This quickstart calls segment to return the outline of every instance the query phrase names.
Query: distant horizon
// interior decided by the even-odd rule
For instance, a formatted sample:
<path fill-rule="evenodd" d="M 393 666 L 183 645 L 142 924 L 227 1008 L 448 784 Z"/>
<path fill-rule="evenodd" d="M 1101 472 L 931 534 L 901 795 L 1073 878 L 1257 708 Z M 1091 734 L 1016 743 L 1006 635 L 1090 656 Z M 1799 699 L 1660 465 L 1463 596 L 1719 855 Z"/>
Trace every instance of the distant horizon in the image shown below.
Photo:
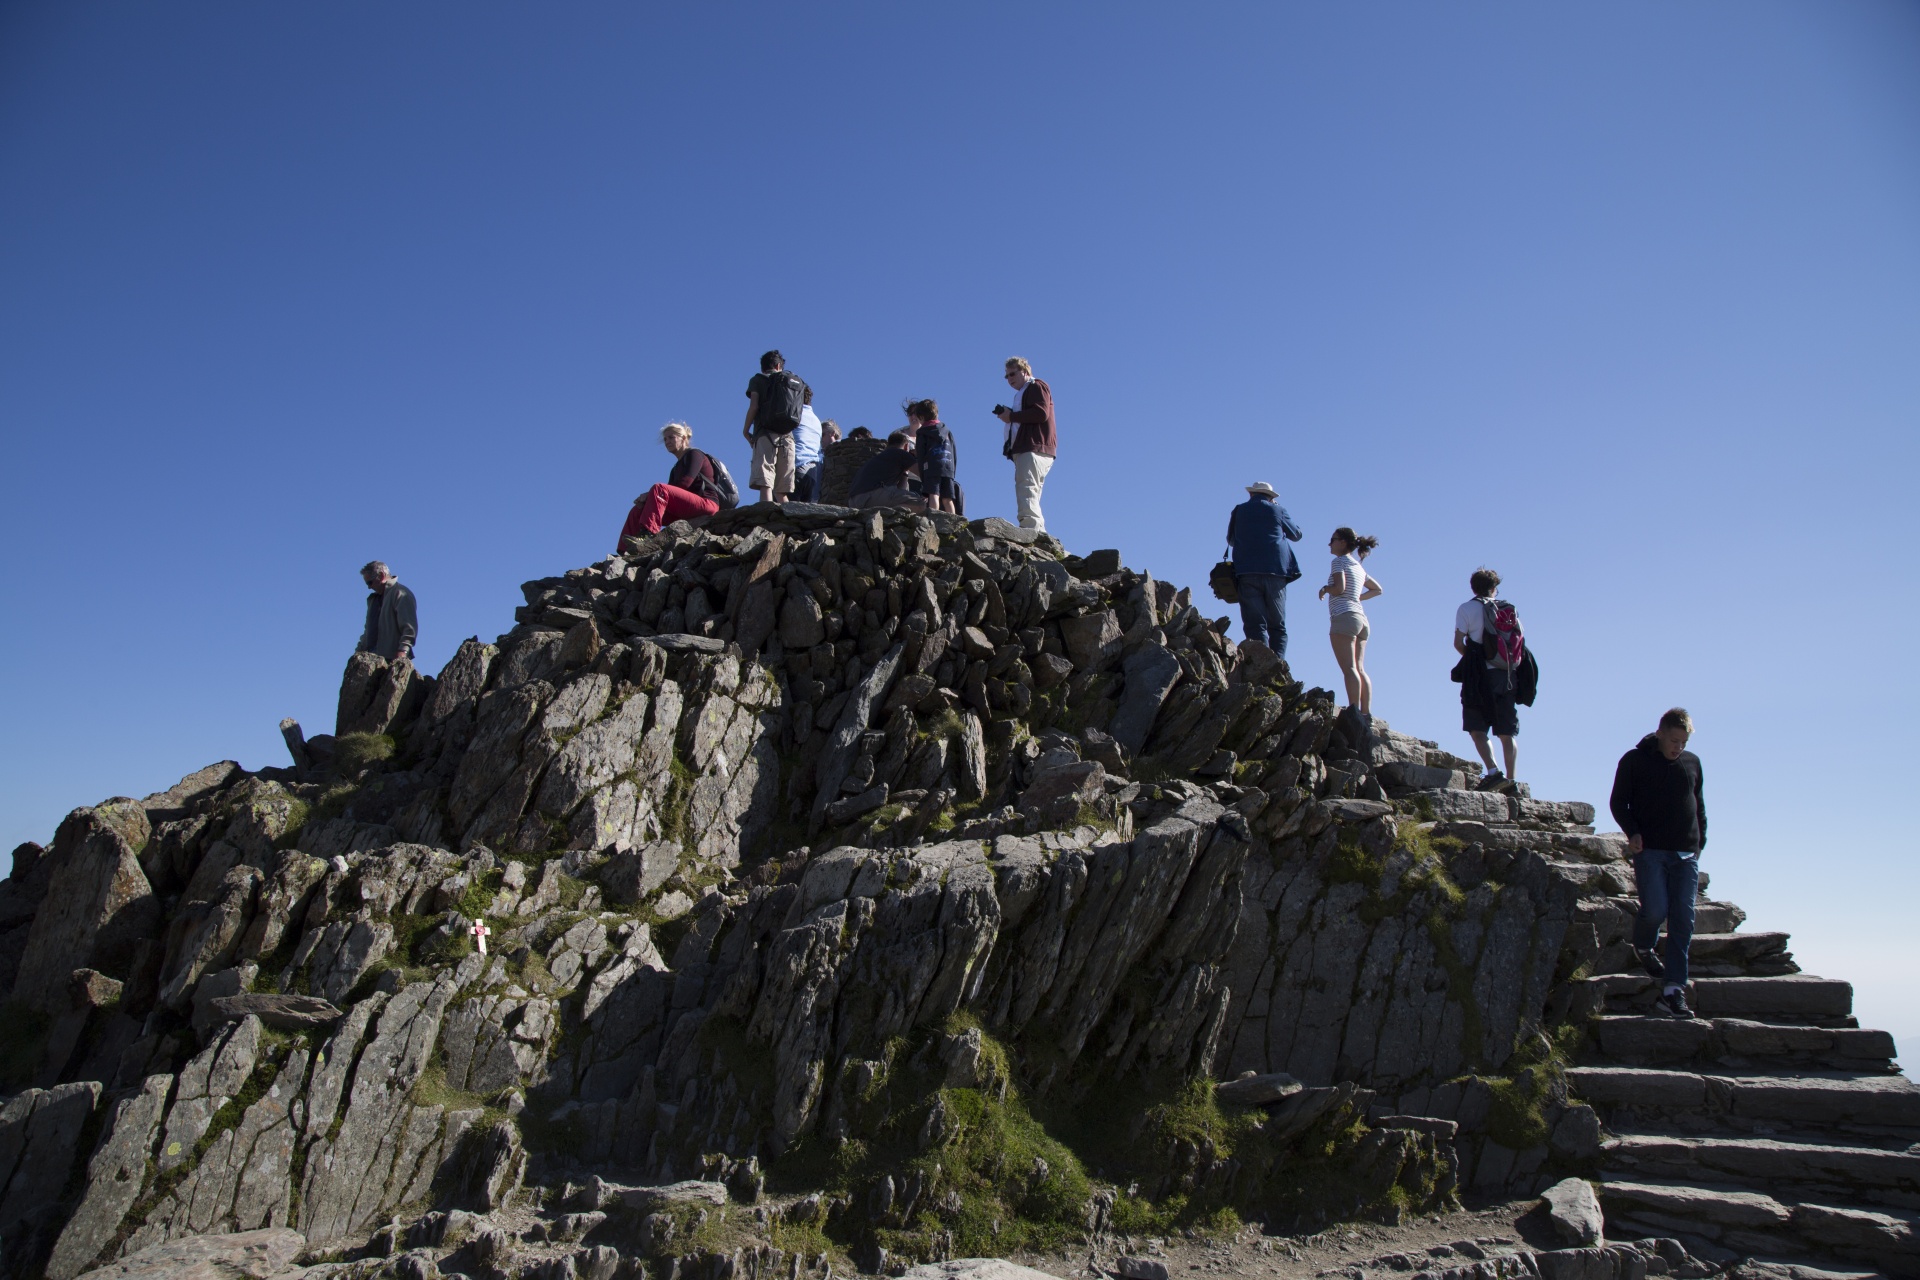
<path fill-rule="evenodd" d="M 1496 567 L 1542 662 L 1540 701 L 1521 715 L 1519 775 L 1543 798 L 1604 803 L 1614 763 L 1673 704 L 1693 711 L 1712 827 L 1704 867 L 1755 928 L 1789 930 L 1804 969 L 1856 983 L 1861 1022 L 1920 1038 L 1919 948 L 1900 906 L 1920 891 L 1920 844 L 1896 800 L 1920 686 L 1899 645 L 1920 627 L 1906 479 L 1920 461 L 1920 8 L 1894 1 L 1533 7 L 1512 4 L 1063 8 L 650 10 L 592 2 L 562 11 L 192 4 L 104 10 L 28 0 L 0 11 L 0 414 L 14 453 L 0 484 L 0 551 L 14 584 L 0 753 L 0 838 L 46 842 L 73 806 L 158 790 L 214 759 L 280 763 L 279 718 L 330 729 L 339 675 L 365 615 L 358 566 L 381 558 L 419 595 L 421 668 L 436 673 L 465 636 L 500 634 L 522 583 L 606 556 L 633 498 L 667 474 L 658 427 L 684 419 L 744 482 L 744 385 L 770 347 L 815 388 L 819 415 L 884 434 L 904 396 L 937 398 L 957 442 L 971 516 L 1014 514 L 997 419 L 1003 359 L 1020 353 L 1055 391 L 1061 452 L 1042 499 L 1049 530 L 1076 552 L 1108 546 L 1241 627 L 1204 585 L 1245 484 L 1265 479 L 1306 532 L 1287 612 L 1293 670 L 1309 686 L 1340 687 L 1316 590 L 1334 526 L 1379 536 L 1369 655 L 1378 717 L 1464 758 L 1450 624 L 1475 566 Z"/>

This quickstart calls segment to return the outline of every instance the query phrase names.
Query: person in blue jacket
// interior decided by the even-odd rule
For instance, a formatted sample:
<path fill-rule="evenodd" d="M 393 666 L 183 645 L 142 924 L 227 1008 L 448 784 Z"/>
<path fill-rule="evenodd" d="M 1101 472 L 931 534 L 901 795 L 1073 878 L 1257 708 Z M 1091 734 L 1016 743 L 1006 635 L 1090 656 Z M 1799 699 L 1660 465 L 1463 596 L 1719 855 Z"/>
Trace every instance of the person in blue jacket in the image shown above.
<path fill-rule="evenodd" d="M 1233 509 L 1227 533 L 1246 640 L 1259 640 L 1283 659 L 1286 652 L 1285 587 L 1301 574 L 1289 541 L 1298 542 L 1304 533 L 1277 500 L 1277 492 L 1264 481 L 1246 486 L 1250 498 Z"/>

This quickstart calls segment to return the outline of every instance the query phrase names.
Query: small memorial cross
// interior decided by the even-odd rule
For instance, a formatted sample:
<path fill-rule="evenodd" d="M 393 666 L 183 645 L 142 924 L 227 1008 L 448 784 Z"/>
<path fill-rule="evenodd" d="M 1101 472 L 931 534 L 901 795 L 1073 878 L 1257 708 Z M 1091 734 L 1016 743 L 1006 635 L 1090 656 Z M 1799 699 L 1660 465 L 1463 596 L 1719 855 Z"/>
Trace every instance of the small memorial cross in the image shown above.
<path fill-rule="evenodd" d="M 490 934 L 490 930 L 483 920 L 476 920 L 470 931 L 476 942 L 479 954 L 483 955 L 487 954 L 487 938 Z"/>

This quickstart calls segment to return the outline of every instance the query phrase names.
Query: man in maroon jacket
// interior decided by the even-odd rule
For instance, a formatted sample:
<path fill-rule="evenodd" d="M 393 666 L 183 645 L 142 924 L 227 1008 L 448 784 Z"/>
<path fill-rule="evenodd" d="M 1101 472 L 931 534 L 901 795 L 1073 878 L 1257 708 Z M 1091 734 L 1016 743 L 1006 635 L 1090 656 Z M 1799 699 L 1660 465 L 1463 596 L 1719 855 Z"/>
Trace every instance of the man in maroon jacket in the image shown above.
<path fill-rule="evenodd" d="M 1001 407 L 996 414 L 1008 426 L 1003 451 L 1015 466 L 1015 491 L 1019 524 L 1023 529 L 1046 530 L 1040 504 L 1042 488 L 1056 456 L 1057 443 L 1054 404 L 1048 384 L 1032 376 L 1030 363 L 1021 357 L 1007 359 L 1005 377 L 1012 388 L 1019 393 L 1018 408 Z"/>

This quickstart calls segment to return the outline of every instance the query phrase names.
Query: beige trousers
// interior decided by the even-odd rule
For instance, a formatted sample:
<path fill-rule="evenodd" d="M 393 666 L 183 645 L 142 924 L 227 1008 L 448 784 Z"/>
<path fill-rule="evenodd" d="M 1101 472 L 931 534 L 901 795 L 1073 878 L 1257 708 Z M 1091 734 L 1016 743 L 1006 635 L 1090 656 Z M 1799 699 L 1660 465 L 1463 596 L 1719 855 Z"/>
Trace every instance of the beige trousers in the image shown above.
<path fill-rule="evenodd" d="M 1042 531 L 1046 528 L 1041 509 L 1042 489 L 1055 459 L 1032 452 L 1013 454 L 1015 474 L 1015 492 L 1019 524 L 1021 528 Z"/>

